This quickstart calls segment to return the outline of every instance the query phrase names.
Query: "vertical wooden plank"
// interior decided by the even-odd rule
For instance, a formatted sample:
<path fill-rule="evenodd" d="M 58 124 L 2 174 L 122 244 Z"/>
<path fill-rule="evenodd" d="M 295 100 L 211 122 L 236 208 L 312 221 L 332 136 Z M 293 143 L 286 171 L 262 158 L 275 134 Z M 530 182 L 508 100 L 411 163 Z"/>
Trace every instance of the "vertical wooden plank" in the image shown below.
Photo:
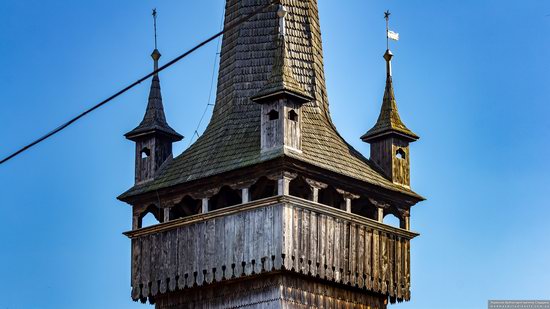
<path fill-rule="evenodd" d="M 222 277 L 226 279 L 231 278 L 232 274 L 232 264 L 235 263 L 234 257 L 235 231 L 235 215 L 225 217 L 224 223 L 224 259 L 225 263 L 222 266 L 221 272 L 223 273 Z"/>
<path fill-rule="evenodd" d="M 342 266 L 343 270 L 342 279 L 344 284 L 348 284 L 350 281 L 349 271 L 350 249 L 351 244 L 350 241 L 350 233 L 351 227 L 350 223 L 346 221 L 341 221 L 343 222 L 342 226 L 343 230 L 342 235 L 342 241 L 344 252 L 342 262 Z"/>
<path fill-rule="evenodd" d="M 216 219 L 210 219 L 205 222 L 205 228 L 204 251 L 205 253 L 203 257 L 204 264 L 202 269 L 206 270 L 205 278 L 204 279 L 207 284 L 212 283 L 213 279 L 213 269 L 215 262 L 215 254 L 216 250 L 215 246 L 216 242 L 216 234 L 215 230 L 216 226 Z"/>
<path fill-rule="evenodd" d="M 141 291 L 139 287 L 140 284 L 142 263 L 141 258 L 141 242 L 139 238 L 135 238 L 131 240 L 132 248 L 132 254 L 131 263 L 132 267 L 131 272 L 132 299 L 137 300 L 140 296 Z"/>
<path fill-rule="evenodd" d="M 159 268 L 160 253 L 163 248 L 159 246 L 161 241 L 160 239 L 160 235 L 157 233 L 151 235 L 151 268 L 150 266 L 151 272 L 150 276 L 151 284 L 151 295 L 154 296 L 158 293 Z"/>
<path fill-rule="evenodd" d="M 234 259 L 235 263 L 234 276 L 238 278 L 245 271 L 242 267 L 242 262 L 244 262 L 244 252 L 245 242 L 244 244 L 245 236 L 245 228 L 246 224 L 245 215 L 238 212 L 235 224 L 235 242 L 234 249 L 235 247 L 234 255 L 235 253 Z"/>
<path fill-rule="evenodd" d="M 225 254 L 226 250 L 225 248 L 226 244 L 225 237 L 225 223 L 226 219 L 231 216 L 226 216 L 224 217 L 219 217 L 215 219 L 215 235 L 216 235 L 214 244 L 213 244 L 215 252 L 214 264 L 211 266 L 216 268 L 213 279 L 218 282 L 222 280 L 223 275 L 223 271 L 222 266 L 225 266 L 227 260 L 225 259 L 226 255 Z"/>
<path fill-rule="evenodd" d="M 310 256 L 308 261 L 309 265 L 309 271 L 313 277 L 317 276 L 318 272 L 319 259 L 318 252 L 318 216 L 314 211 L 310 211 L 310 236 L 309 240 L 310 248 Z"/>
<path fill-rule="evenodd" d="M 169 273 L 168 275 L 169 279 L 169 283 L 168 287 L 169 291 L 173 291 L 177 289 L 177 284 L 178 254 L 178 229 L 174 229 L 168 232 L 170 236 L 169 253 Z"/>
<path fill-rule="evenodd" d="M 299 270 L 301 273 L 308 274 L 308 263 L 310 252 L 309 248 L 310 230 L 309 224 L 310 214 L 310 210 L 303 209 L 302 212 L 301 219 L 302 225 L 300 231 L 301 235 L 300 244 L 300 249 Z"/>
<path fill-rule="evenodd" d="M 276 205 L 272 206 L 272 210 L 273 214 L 274 222 L 272 230 L 272 253 L 275 257 L 273 268 L 277 270 L 281 270 L 283 263 L 282 254 L 286 254 L 286 250 L 284 246 L 284 237 L 287 237 L 286 233 L 287 233 L 284 227 L 283 218 L 285 210 L 283 205 Z"/>
<path fill-rule="evenodd" d="M 406 281 L 406 295 L 405 300 L 409 300 L 410 298 L 410 285 L 411 281 L 410 276 L 410 244 L 408 239 L 405 244 L 405 257 L 406 255 L 405 261 Z"/>
<path fill-rule="evenodd" d="M 318 220 L 319 226 L 318 231 L 318 235 L 319 250 L 318 257 L 319 268 L 318 273 L 320 278 L 326 278 L 326 273 L 325 269 L 326 265 L 326 245 L 328 236 L 327 233 L 327 224 L 326 226 L 327 219 L 326 215 L 320 213 Z"/>
<path fill-rule="evenodd" d="M 158 262 L 159 266 L 157 280 L 160 280 L 159 287 L 159 293 L 165 293 L 167 289 L 167 284 L 166 279 L 168 276 L 168 263 L 167 265 L 168 259 L 169 241 L 167 232 L 162 232 L 158 235 L 159 237 L 159 247 L 160 251 L 159 253 L 160 257 Z"/>
<path fill-rule="evenodd" d="M 253 246 L 254 224 L 254 217 L 252 212 L 246 212 L 244 215 L 245 224 L 244 225 L 244 241 L 243 252 L 244 272 L 245 275 L 249 275 L 252 273 L 251 254 L 253 250 Z"/>
<path fill-rule="evenodd" d="M 365 286 L 368 290 L 372 289 L 372 262 L 373 258 L 372 237 L 372 230 L 366 227 L 365 232 L 365 260 L 364 269 L 366 276 L 365 282 Z"/>
<path fill-rule="evenodd" d="M 388 291 L 390 296 L 395 297 L 394 275 L 395 275 L 394 269 L 395 265 L 395 251 L 394 247 L 395 243 L 393 235 L 388 235 L 388 252 L 389 256 L 388 275 L 389 276 Z"/>
<path fill-rule="evenodd" d="M 293 254 L 292 252 L 293 260 L 293 269 L 298 272 L 300 270 L 299 266 L 300 254 L 300 243 L 302 235 L 301 232 L 301 209 L 293 205 L 294 210 L 293 229 Z"/>
<path fill-rule="evenodd" d="M 373 252 L 372 269 L 373 285 L 373 290 L 376 291 L 380 291 L 379 278 L 380 280 L 379 273 L 379 265 L 380 260 L 379 253 L 380 245 L 378 231 L 376 230 L 372 230 L 373 235 L 372 233 L 373 239 L 372 238 L 373 246 L 372 244 Z"/>
<path fill-rule="evenodd" d="M 188 248 L 189 258 L 187 268 L 187 286 L 192 287 L 196 283 L 194 271 L 195 272 L 197 268 L 196 250 L 197 236 L 197 232 L 198 224 L 191 224 L 188 229 L 189 233 L 188 240 Z"/>
<path fill-rule="evenodd" d="M 402 270 L 403 270 L 402 263 L 402 241 L 401 237 L 397 237 L 396 242 L 396 274 L 397 296 L 398 300 L 403 298 L 402 280 L 403 273 Z"/>
<path fill-rule="evenodd" d="M 143 284 L 142 293 L 142 297 L 148 297 L 150 293 L 149 285 L 150 279 L 150 255 L 151 251 L 150 244 L 150 236 L 141 236 L 142 257 L 141 255 L 142 261 L 142 266 L 143 266 L 141 274 L 141 284 Z"/>
<path fill-rule="evenodd" d="M 357 225 L 352 223 L 350 226 L 350 241 L 349 262 L 350 282 L 352 286 L 354 286 L 358 283 L 356 282 L 357 278 L 357 240 L 358 238 Z"/>
<path fill-rule="evenodd" d="M 260 260 L 260 271 L 271 271 L 272 265 L 272 261 L 271 257 L 273 253 L 272 245 L 273 227 L 274 222 L 273 213 L 273 206 L 263 208 L 263 221 L 258 222 L 260 227 L 263 231 L 263 237 L 260 255 L 263 260 L 263 265 Z"/>
<path fill-rule="evenodd" d="M 327 222 L 327 234 L 326 255 L 326 261 L 327 267 L 326 272 L 326 276 L 328 280 L 334 280 L 334 273 L 333 269 L 334 265 L 334 233 L 335 235 L 334 229 L 335 221 L 333 217 L 326 216 Z"/>
<path fill-rule="evenodd" d="M 254 232 L 253 236 L 254 240 L 254 251 L 252 257 L 255 261 L 255 263 L 253 266 L 253 272 L 258 274 L 262 272 L 262 258 L 266 257 L 265 250 L 266 246 L 268 246 L 265 230 L 268 224 L 266 221 L 266 215 L 265 208 L 259 208 L 254 211 L 255 215 L 254 224 Z"/>
<path fill-rule="evenodd" d="M 340 218 L 335 218 L 334 227 L 334 252 L 333 257 L 334 269 L 334 273 L 333 277 L 336 282 L 341 282 L 341 256 L 343 251 L 342 248 L 342 243 L 341 230 L 342 232 L 341 224 L 342 226 Z"/>
<path fill-rule="evenodd" d="M 380 239 L 381 249 L 381 255 L 380 253 L 381 259 L 380 263 L 381 267 L 381 271 L 382 289 L 382 293 L 386 293 L 387 291 L 387 282 L 388 278 L 387 276 L 388 262 L 387 241 L 387 236 L 385 232 L 382 232 L 381 235 Z"/>
<path fill-rule="evenodd" d="M 294 231 L 293 227 L 294 209 L 291 205 L 283 205 L 283 223 L 285 232 L 284 233 L 283 243 L 285 250 L 285 259 L 284 261 L 285 269 L 290 270 L 292 269 L 293 263 L 292 257 L 293 253 L 293 247 Z"/>
<path fill-rule="evenodd" d="M 364 268 L 366 256 L 365 255 L 365 227 L 362 225 L 358 225 L 357 254 L 357 260 L 356 264 L 357 270 L 357 286 L 362 289 L 365 285 L 365 281 L 364 277 L 365 273 Z"/>

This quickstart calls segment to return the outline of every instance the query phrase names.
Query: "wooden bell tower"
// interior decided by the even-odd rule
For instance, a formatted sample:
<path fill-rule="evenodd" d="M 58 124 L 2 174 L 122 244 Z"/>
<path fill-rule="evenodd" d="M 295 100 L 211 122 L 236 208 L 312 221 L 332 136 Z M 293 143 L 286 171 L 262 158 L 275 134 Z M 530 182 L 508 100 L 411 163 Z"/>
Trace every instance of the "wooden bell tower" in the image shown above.
<path fill-rule="evenodd" d="M 370 161 L 352 147 L 338 134 L 330 117 L 324 72 L 320 25 L 316 0 L 227 0 L 225 18 L 226 32 L 223 37 L 216 102 L 209 125 L 197 141 L 177 157 L 171 159 L 171 143 L 183 138 L 166 124 L 157 76 L 154 77 L 147 112 L 141 124 L 125 136 L 136 142 L 136 184 L 117 198 L 132 206 L 133 228 L 124 233 L 131 241 L 131 296 L 133 300 L 155 304 L 157 309 L 194 308 L 342 308 L 385 309 L 390 303 L 409 301 L 411 294 L 411 240 L 418 235 L 410 229 L 410 208 L 424 199 L 410 189 L 408 177 L 401 170 L 408 170 L 408 143 L 416 136 L 395 126 L 397 112 L 390 77 L 379 124 L 363 138 L 374 145 Z M 261 12 L 236 28 L 228 27 L 241 18 L 262 8 Z M 384 224 L 383 217 L 394 215 L 401 221 L 399 226 Z M 151 212 L 159 222 L 145 227 L 142 219 Z M 150 162 L 140 156 L 145 146 L 150 150 Z M 394 161 L 393 152 L 405 154 L 404 161 Z"/>

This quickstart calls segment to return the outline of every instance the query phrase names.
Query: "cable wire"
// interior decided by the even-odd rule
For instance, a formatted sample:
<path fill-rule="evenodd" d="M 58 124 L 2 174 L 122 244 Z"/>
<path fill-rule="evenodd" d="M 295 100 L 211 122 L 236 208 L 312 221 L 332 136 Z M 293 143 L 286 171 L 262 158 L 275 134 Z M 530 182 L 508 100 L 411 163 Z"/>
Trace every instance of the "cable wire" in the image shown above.
<path fill-rule="evenodd" d="M 198 123 L 189 141 L 188 148 L 192 145 L 195 136 L 199 139 L 200 135 L 198 131 L 207 112 L 209 107 L 215 105 L 211 103 L 212 93 L 215 77 L 217 59 L 220 54 L 219 50 L 220 50 L 221 37 L 218 37 L 216 52 L 214 56 L 213 66 L 211 76 L 210 86 L 207 104 L 206 105 Z M 222 8 L 222 16 L 220 22 L 220 29 L 223 29 L 223 23 L 225 14 L 223 6 Z"/>
<path fill-rule="evenodd" d="M 171 66 L 213 40 L 227 32 L 246 22 L 269 7 L 274 4 L 276 0 L 272 0 L 267 4 L 257 9 L 251 13 L 224 28 L 223 30 L 210 37 L 189 50 L 150 73 L 132 83 L 104 100 L 100 102 L 59 126 L 53 130 L 23 147 L 4 158 L 0 162 L 1 165 L 24 152 L 34 146 L 58 133 L 71 125 L 83 117 L 106 104 L 156 74 Z"/>

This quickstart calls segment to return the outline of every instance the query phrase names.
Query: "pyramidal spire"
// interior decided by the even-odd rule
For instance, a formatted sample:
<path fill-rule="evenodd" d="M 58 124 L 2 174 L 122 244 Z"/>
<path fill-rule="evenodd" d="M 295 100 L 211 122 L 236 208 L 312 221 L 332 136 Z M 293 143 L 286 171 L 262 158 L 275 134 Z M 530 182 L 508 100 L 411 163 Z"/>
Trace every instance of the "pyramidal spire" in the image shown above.
<path fill-rule="evenodd" d="M 253 101 L 258 102 L 271 97 L 286 94 L 294 97 L 303 102 L 312 101 L 311 97 L 295 79 L 288 56 L 286 33 L 286 20 L 285 18 L 288 12 L 285 6 L 279 5 L 277 15 L 279 19 L 278 32 L 276 39 L 277 47 L 275 53 L 274 60 L 270 77 L 265 85 L 255 96 L 251 98 Z"/>
<path fill-rule="evenodd" d="M 395 98 L 392 77 L 392 64 L 393 54 L 389 48 L 389 39 L 398 40 L 399 36 L 398 34 L 390 30 L 388 24 L 390 13 L 388 10 L 385 14 L 387 39 L 387 48 L 383 57 L 386 62 L 386 83 L 381 110 L 376 124 L 366 133 L 361 138 L 363 141 L 368 142 L 389 134 L 398 134 L 412 141 L 417 140 L 419 137 L 406 127 L 399 116 L 396 99 Z"/>
<path fill-rule="evenodd" d="M 168 125 L 165 115 L 162 100 L 160 80 L 157 72 L 155 72 L 152 79 L 146 111 L 143 119 L 137 127 L 131 131 L 125 134 L 125 137 L 129 139 L 133 139 L 148 133 L 158 132 L 170 136 L 175 142 L 180 140 L 184 137 L 178 133 Z M 153 12 L 155 36 L 154 37 L 155 48 L 151 55 L 153 62 L 155 71 L 158 70 L 158 62 L 161 56 L 160 52 L 157 48 L 156 19 L 157 14 L 155 8 Z"/>

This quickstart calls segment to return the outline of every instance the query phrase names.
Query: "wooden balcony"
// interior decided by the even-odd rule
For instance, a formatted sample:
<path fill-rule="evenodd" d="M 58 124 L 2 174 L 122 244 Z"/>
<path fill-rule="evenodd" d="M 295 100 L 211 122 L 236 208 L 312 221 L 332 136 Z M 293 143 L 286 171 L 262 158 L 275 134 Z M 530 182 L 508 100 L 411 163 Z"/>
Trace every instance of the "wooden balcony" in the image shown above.
<path fill-rule="evenodd" d="M 397 228 L 351 213 L 296 197 L 282 195 L 272 197 L 171 221 L 125 233 L 132 241 L 132 299 L 144 301 L 159 294 L 262 273 L 275 271 L 294 272 L 388 296 L 392 302 L 410 299 L 410 240 L 418 234 L 403 229 Z"/>

